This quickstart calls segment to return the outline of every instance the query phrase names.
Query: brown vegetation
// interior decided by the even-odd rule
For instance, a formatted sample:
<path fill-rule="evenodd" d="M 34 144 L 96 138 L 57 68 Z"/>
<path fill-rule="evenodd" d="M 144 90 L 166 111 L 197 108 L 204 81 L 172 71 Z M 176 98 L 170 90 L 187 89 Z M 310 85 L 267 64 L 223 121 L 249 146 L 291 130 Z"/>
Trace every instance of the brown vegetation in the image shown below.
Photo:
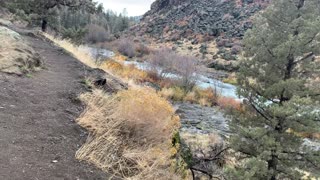
<path fill-rule="evenodd" d="M 98 25 L 92 24 L 91 24 L 87 26 L 87 29 L 88 31 L 85 37 L 85 40 L 90 43 L 97 43 L 104 42 L 110 40 L 111 40 L 111 36 L 105 29 L 105 28 Z"/>
<path fill-rule="evenodd" d="M 151 179 L 178 179 L 171 167 L 176 151 L 174 146 L 172 148 L 171 139 L 179 126 L 179 118 L 174 115 L 174 111 L 170 104 L 151 89 L 139 88 L 119 92 L 119 93 L 113 96 L 106 95 L 101 91 L 96 90 L 92 93 L 88 93 L 81 96 L 81 100 L 85 102 L 87 106 L 86 110 L 78 120 L 78 123 L 89 130 L 91 134 L 86 143 L 78 151 L 76 155 L 77 159 L 89 161 L 106 171 L 115 173 L 117 176 L 136 179 L 144 178 Z"/>
<path fill-rule="evenodd" d="M 101 68 L 107 70 L 120 77 L 125 79 L 126 80 L 133 80 L 136 82 L 144 82 L 148 79 L 148 75 L 147 72 L 138 69 L 133 65 L 125 65 L 120 62 L 118 62 L 111 60 L 107 60 L 107 61 L 103 63 L 100 67 Z"/>
<path fill-rule="evenodd" d="M 159 74 L 158 75 L 160 79 L 168 78 L 168 76 L 175 74 L 179 76 L 176 80 L 177 85 L 184 88 L 185 90 L 186 91 L 190 91 L 193 87 L 195 84 L 195 78 L 194 76 L 197 70 L 196 65 L 196 61 L 193 57 L 187 56 L 183 56 L 179 55 L 171 50 L 167 49 L 160 49 L 152 55 L 151 60 L 150 58 L 150 63 L 153 69 L 151 73 L 155 74 Z"/>
<path fill-rule="evenodd" d="M 130 58 L 134 57 L 136 55 L 134 42 L 132 40 L 128 39 L 120 39 L 118 43 L 118 45 L 117 50 L 122 54 Z"/>

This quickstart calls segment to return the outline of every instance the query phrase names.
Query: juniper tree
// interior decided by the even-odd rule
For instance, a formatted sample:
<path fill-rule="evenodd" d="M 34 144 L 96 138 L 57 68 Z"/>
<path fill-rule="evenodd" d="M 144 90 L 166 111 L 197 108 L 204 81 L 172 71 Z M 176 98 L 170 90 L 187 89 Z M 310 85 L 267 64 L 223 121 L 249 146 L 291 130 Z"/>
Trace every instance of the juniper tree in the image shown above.
<path fill-rule="evenodd" d="M 230 179 L 266 179 L 270 180 L 281 179 L 300 179 L 302 175 L 302 170 L 310 172 L 320 172 L 320 153 L 306 145 L 303 135 L 319 132 L 320 110 L 319 102 L 320 98 L 320 89 L 312 87 L 319 79 L 320 75 L 319 60 L 315 57 L 319 54 L 320 14 L 320 0 L 274 0 L 270 6 L 255 18 L 253 29 L 248 31 L 244 38 L 244 45 L 245 57 L 241 63 L 241 68 L 238 74 L 238 94 L 245 98 L 245 106 L 246 112 L 232 116 L 231 127 L 235 134 L 231 139 L 230 145 L 235 151 L 240 152 L 242 159 L 237 167 L 228 169 L 227 174 Z"/>

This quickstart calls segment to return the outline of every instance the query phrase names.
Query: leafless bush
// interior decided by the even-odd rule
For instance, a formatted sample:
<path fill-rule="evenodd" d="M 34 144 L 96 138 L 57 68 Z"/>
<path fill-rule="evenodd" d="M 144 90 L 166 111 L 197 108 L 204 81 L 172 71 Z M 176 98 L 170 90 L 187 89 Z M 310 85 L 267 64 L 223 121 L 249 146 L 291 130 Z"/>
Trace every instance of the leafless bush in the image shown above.
<path fill-rule="evenodd" d="M 176 75 L 177 79 L 179 80 L 179 84 L 178 85 L 182 87 L 187 91 L 191 90 L 195 84 L 196 65 L 196 61 L 194 58 L 187 56 L 182 56 L 177 54 L 171 50 L 167 49 L 162 49 L 156 52 L 155 52 L 151 58 L 150 63 L 153 71 L 157 71 L 161 79 L 162 78 L 166 78 L 171 75 Z"/>
<path fill-rule="evenodd" d="M 187 56 L 178 56 L 178 54 L 175 58 L 174 64 L 176 72 L 177 72 L 180 77 L 180 81 L 181 85 L 180 86 L 184 88 L 186 91 L 190 91 L 194 87 L 196 79 L 195 77 L 196 73 L 196 61 L 194 58 Z"/>
<path fill-rule="evenodd" d="M 150 53 L 150 49 L 145 45 L 141 43 L 140 43 L 136 45 L 135 50 L 137 54 L 137 57 L 143 57 L 145 55 L 149 55 Z"/>
<path fill-rule="evenodd" d="M 122 54 L 129 57 L 130 58 L 134 57 L 136 53 L 135 51 L 135 47 L 133 41 L 129 39 L 120 39 L 118 45 L 118 51 Z"/>
<path fill-rule="evenodd" d="M 95 43 L 104 42 L 110 40 L 111 36 L 104 28 L 98 25 L 92 24 L 87 26 L 88 32 L 85 37 L 85 40 L 90 43 Z"/>
<path fill-rule="evenodd" d="M 150 60 L 150 62 L 151 68 L 153 72 L 157 72 L 160 78 L 162 79 L 167 78 L 168 75 L 174 71 L 174 64 L 173 62 L 174 52 L 168 49 L 160 49 L 153 54 Z"/>

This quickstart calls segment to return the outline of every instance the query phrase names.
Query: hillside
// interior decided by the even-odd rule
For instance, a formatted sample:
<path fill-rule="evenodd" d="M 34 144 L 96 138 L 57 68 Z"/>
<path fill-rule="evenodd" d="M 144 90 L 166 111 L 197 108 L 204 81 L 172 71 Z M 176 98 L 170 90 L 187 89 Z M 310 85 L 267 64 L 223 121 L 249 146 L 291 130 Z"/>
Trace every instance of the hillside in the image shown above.
<path fill-rule="evenodd" d="M 185 38 L 192 39 L 195 44 L 203 41 L 212 39 L 214 37 L 240 38 L 244 36 L 245 31 L 252 26 L 251 17 L 257 12 L 266 7 L 269 1 L 270 0 L 201 0 L 197 1 L 187 0 L 184 1 L 180 0 L 157 0 L 151 5 L 151 10 L 144 15 L 139 25 L 132 28 L 136 31 L 141 34 L 147 33 L 154 37 L 156 37 L 167 40 L 179 40 Z"/>
<path fill-rule="evenodd" d="M 196 1 L 188 0 L 184 1 L 180 0 L 157 0 L 152 4 L 151 9 L 142 18 L 139 24 L 132 26 L 128 34 L 139 37 L 151 38 L 157 48 L 162 47 L 169 47 L 181 54 L 195 56 L 203 65 L 217 70 L 234 71 L 238 69 L 238 55 L 241 51 L 242 47 L 242 39 L 246 31 L 252 27 L 253 18 L 255 14 L 267 7 L 271 0 L 202 0 Z"/>

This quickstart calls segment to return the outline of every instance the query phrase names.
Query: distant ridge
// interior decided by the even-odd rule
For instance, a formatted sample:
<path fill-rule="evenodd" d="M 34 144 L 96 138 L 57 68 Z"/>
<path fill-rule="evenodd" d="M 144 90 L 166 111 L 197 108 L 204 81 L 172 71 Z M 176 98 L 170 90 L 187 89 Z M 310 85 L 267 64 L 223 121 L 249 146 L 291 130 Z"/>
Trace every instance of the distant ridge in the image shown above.
<path fill-rule="evenodd" d="M 151 9 L 142 18 L 139 24 L 131 28 L 131 32 L 135 32 L 140 35 L 144 34 L 148 34 L 156 38 L 171 41 L 181 40 L 186 38 L 190 40 L 193 39 L 195 44 L 203 41 L 207 41 L 220 36 L 228 38 L 242 38 L 246 30 L 252 27 L 252 16 L 257 12 L 265 8 L 269 4 L 270 0 L 190 0 L 157 0 L 152 4 Z"/>

